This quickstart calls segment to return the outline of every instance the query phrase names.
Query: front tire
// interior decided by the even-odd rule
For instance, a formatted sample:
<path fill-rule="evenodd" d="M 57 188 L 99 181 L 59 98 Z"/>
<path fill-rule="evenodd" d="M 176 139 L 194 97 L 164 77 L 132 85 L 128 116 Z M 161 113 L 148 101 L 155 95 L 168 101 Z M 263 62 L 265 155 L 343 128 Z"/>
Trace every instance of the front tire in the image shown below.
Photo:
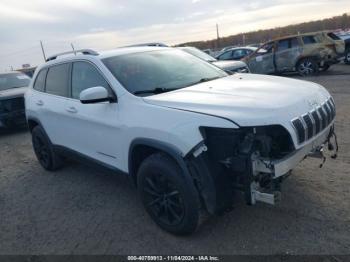
<path fill-rule="evenodd" d="M 137 176 L 138 191 L 146 210 L 153 220 L 163 229 L 173 234 L 180 235 L 190 234 L 196 230 L 199 221 L 200 205 L 199 195 L 192 181 L 193 180 L 186 180 L 181 169 L 174 160 L 164 153 L 157 153 L 150 156 L 143 161 L 139 169 Z"/>
<path fill-rule="evenodd" d="M 39 162 L 43 168 L 50 171 L 54 171 L 62 166 L 62 160 L 60 156 L 56 153 L 54 151 L 51 143 L 49 139 L 44 131 L 40 126 L 36 126 L 32 131 L 32 142 L 34 151 Z"/>
<path fill-rule="evenodd" d="M 299 61 L 297 65 L 297 72 L 302 76 L 310 76 L 315 75 L 319 72 L 319 68 L 318 64 L 314 59 L 310 58 L 304 58 Z"/>

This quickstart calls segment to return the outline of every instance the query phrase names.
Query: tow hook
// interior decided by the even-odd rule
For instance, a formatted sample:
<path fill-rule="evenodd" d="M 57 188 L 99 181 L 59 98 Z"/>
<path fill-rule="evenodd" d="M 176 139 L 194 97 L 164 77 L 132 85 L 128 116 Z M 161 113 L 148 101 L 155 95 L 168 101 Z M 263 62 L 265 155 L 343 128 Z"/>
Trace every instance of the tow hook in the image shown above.
<path fill-rule="evenodd" d="M 274 205 L 280 202 L 281 200 L 281 193 L 280 191 L 276 191 L 264 192 L 259 191 L 259 188 L 258 183 L 254 182 L 252 182 L 251 185 L 251 204 L 253 205 L 257 203 L 255 202 L 262 202 L 267 204 Z"/>
<path fill-rule="evenodd" d="M 274 205 L 280 202 L 281 198 L 281 192 L 279 191 L 275 191 L 271 193 L 265 193 L 255 190 L 253 190 L 252 193 L 252 204 L 255 204 L 257 201 L 262 202 L 269 204 Z"/>
<path fill-rule="evenodd" d="M 336 159 L 339 148 L 334 126 L 331 129 L 327 139 L 325 143 L 319 147 L 313 152 L 308 155 L 310 157 L 318 158 L 322 159 L 322 163 L 319 166 L 321 169 L 326 161 L 326 157 L 324 154 L 324 148 L 326 144 L 327 146 L 328 151 L 334 151 L 334 152 L 331 156 L 332 159 Z M 333 139 L 333 143 L 332 141 Z"/>

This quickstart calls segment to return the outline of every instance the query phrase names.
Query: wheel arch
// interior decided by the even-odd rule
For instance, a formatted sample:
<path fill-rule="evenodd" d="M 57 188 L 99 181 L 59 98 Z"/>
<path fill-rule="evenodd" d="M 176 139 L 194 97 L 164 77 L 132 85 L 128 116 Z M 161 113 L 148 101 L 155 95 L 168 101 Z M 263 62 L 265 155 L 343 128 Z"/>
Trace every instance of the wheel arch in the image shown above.
<path fill-rule="evenodd" d="M 314 55 L 304 55 L 299 57 L 298 57 L 295 64 L 296 69 L 297 67 L 302 60 L 305 59 L 309 58 L 315 60 L 318 64 L 321 60 L 323 60 L 318 57 Z"/>
<path fill-rule="evenodd" d="M 42 126 L 42 125 L 40 121 L 41 120 L 36 119 L 38 118 L 32 117 L 28 117 L 27 120 L 28 127 L 30 132 L 32 132 L 33 129 L 37 126 L 43 127 Z M 45 131 L 44 128 L 43 130 Z"/>
<path fill-rule="evenodd" d="M 174 159 L 179 166 L 182 170 L 183 175 L 189 179 L 190 175 L 183 157 L 181 151 L 174 146 L 165 142 L 147 138 L 138 138 L 133 140 L 129 148 L 128 159 L 128 168 L 129 174 L 136 185 L 137 178 L 137 172 L 143 160 L 152 154 L 158 152 L 162 152 L 168 155 L 173 159 Z"/>

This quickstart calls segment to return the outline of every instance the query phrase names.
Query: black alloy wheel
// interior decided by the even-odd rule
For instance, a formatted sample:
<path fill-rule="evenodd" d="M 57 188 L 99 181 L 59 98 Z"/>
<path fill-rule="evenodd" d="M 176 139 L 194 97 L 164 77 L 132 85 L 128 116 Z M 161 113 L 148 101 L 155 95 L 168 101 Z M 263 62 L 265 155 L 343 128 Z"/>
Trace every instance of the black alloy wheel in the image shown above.
<path fill-rule="evenodd" d="M 157 216 L 162 223 L 168 226 L 175 226 L 180 224 L 184 216 L 185 210 L 183 200 L 179 192 L 171 181 L 161 174 L 152 173 L 154 174 L 148 174 L 145 179 L 145 184 L 143 189 L 144 193 L 145 201 L 149 211 L 153 213 L 154 216 Z"/>

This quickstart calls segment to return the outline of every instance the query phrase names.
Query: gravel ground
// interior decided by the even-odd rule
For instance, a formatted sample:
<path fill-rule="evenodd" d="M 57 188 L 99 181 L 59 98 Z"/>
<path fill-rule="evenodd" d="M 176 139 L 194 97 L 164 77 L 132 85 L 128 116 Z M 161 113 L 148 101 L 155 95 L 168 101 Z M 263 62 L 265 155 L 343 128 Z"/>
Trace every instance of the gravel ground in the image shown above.
<path fill-rule="evenodd" d="M 337 105 L 336 128 L 340 146 L 339 157 L 335 160 L 328 159 L 324 167 L 319 169 L 320 160 L 307 159 L 296 168 L 283 186 L 282 202 L 276 206 L 261 204 L 252 207 L 244 205 L 243 201 L 237 201 L 233 211 L 222 216 L 212 218 L 205 222 L 196 233 L 188 237 L 175 237 L 160 230 L 147 215 L 141 205 L 134 188 L 127 178 L 121 175 L 73 163 L 59 171 L 52 173 L 43 170 L 39 165 L 33 153 L 30 140 L 30 135 L 26 130 L 2 131 L 0 137 L 0 254 L 167 254 L 171 253 L 210 254 L 350 254 L 350 244 L 350 79 L 350 66 L 338 65 L 320 76 L 304 79 L 324 85 L 334 97 Z"/>

